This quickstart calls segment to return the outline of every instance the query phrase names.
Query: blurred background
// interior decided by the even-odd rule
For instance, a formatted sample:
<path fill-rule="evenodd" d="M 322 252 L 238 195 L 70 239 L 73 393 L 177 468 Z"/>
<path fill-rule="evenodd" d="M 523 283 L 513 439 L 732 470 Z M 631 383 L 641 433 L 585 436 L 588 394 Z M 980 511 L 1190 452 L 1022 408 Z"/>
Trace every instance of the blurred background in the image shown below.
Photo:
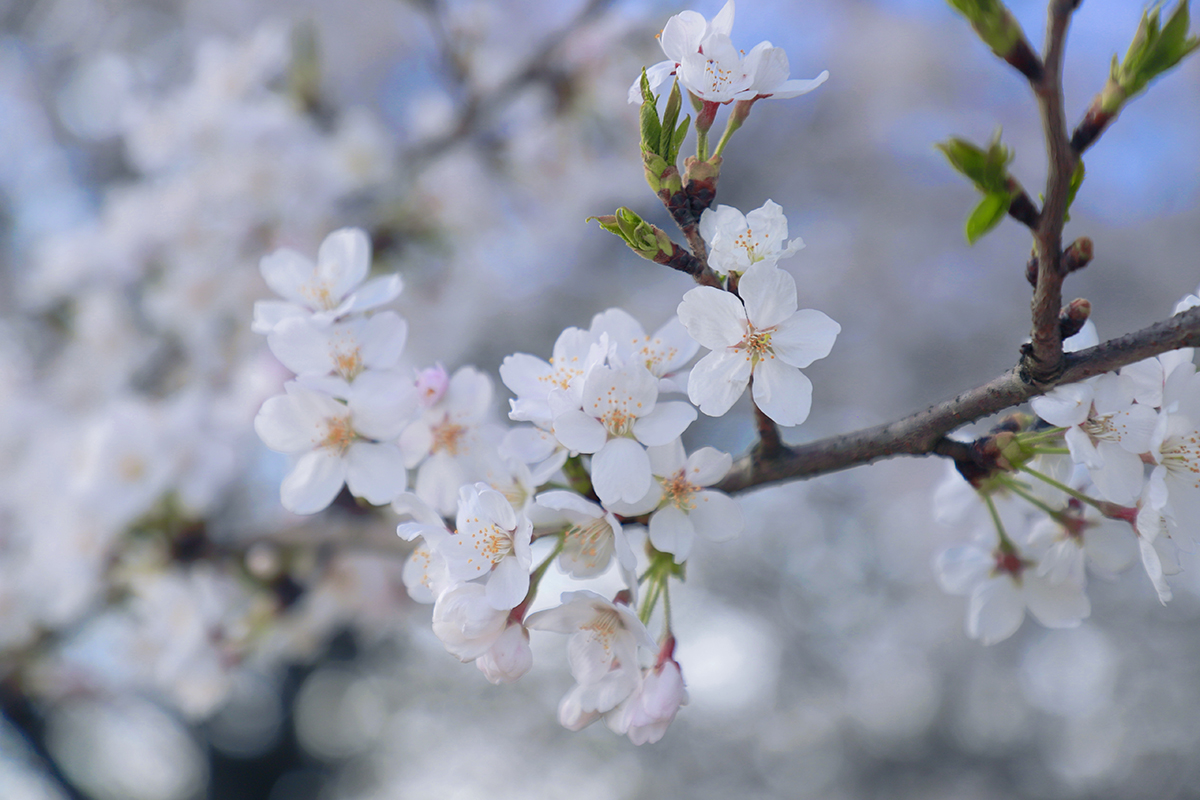
<path fill-rule="evenodd" d="M 1141 570 L 1089 584 L 1094 613 L 1078 630 L 1049 632 L 1028 620 L 1014 638 L 987 649 L 965 638 L 965 601 L 937 589 L 932 556 L 968 535 L 934 523 L 931 497 L 947 466 L 934 460 L 899 460 L 742 496 L 749 528 L 736 542 L 698 545 L 674 601 L 679 658 L 692 699 L 660 743 L 637 748 L 598 725 L 575 734 L 558 727 L 554 707 L 570 684 L 559 637 L 534 637 L 535 669 L 514 686 L 494 687 L 445 652 L 398 579 L 407 551 L 394 535 L 395 517 L 341 503 L 313 518 L 290 517 L 277 503 L 284 463 L 253 436 L 252 417 L 288 376 L 249 328 L 253 301 L 269 297 L 257 261 L 281 245 L 312 255 L 329 230 L 353 224 L 373 233 L 377 269 L 402 273 L 410 366 L 475 364 L 492 375 L 512 351 L 548 356 L 558 331 L 619 305 L 654 330 L 672 314 L 689 281 L 638 258 L 583 218 L 625 205 L 666 227 L 666 216 L 643 182 L 628 88 L 641 67 L 663 59 L 654 36 L 681 5 L 647 0 L 358 0 L 0 0 L 0 796 L 8 800 L 366 800 L 370 798 L 896 798 L 1191 797 L 1200 783 L 1200 583 L 1189 561 L 1165 609 Z M 759 102 L 727 150 L 717 201 L 748 211 L 774 199 L 808 247 L 788 261 L 802 300 L 843 325 L 833 355 L 806 371 L 816 385 L 812 416 L 788 438 L 801 442 L 899 417 L 989 379 L 1012 365 L 1028 332 L 1027 235 L 1011 220 L 970 249 L 961 228 L 977 197 L 932 145 L 954 134 L 984 143 L 998 126 L 1016 153 L 1014 172 L 1034 196 L 1045 179 L 1039 120 L 1025 81 L 994 58 L 946 4 L 935 0 L 742 0 L 732 37 L 745 50 L 765 38 L 788 51 L 793 78 L 830 71 L 829 83 L 801 99 Z M 1193 59 L 1134 102 L 1092 150 L 1066 238 L 1093 237 L 1096 261 L 1068 281 L 1066 294 L 1090 299 L 1102 339 L 1158 321 L 1200 281 L 1200 61 Z M 1068 119 L 1076 122 L 1137 27 L 1141 2 L 1086 0 L 1073 21 L 1065 71 Z M 693 424 L 687 442 L 742 453 L 754 433 L 745 399 L 725 418 Z M 1045 3 L 1011 0 L 1030 40 L 1040 48 Z M 690 7 L 711 18 L 721 3 L 702 0 Z"/>

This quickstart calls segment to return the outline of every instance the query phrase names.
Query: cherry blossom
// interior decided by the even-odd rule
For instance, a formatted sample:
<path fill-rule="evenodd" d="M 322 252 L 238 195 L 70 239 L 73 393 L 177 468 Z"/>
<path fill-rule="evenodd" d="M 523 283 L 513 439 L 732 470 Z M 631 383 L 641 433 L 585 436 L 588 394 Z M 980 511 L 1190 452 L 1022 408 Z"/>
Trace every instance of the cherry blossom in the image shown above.
<path fill-rule="evenodd" d="M 562 491 L 549 491 L 536 496 L 537 506 L 556 512 L 564 520 L 562 552 L 558 562 L 563 571 L 575 578 L 593 577 L 607 570 L 614 552 L 623 570 L 631 574 L 636 565 L 636 559 L 620 523 L 614 514 L 572 492 Z"/>
<path fill-rule="evenodd" d="M 711 351 L 692 368 L 688 388 L 689 399 L 710 416 L 722 416 L 742 394 L 753 377 L 753 399 L 760 409 L 779 425 L 796 426 L 807 418 L 811 405 L 812 384 L 799 370 L 828 355 L 841 327 L 821 311 L 798 308 L 795 280 L 786 272 L 763 262 L 748 269 L 739 283 L 740 299 L 732 293 L 702 285 L 687 292 L 678 308 L 679 317 L 692 337 Z"/>
<path fill-rule="evenodd" d="M 364 369 L 386 370 L 394 367 L 401 355 L 407 334 L 407 324 L 395 312 L 384 311 L 367 318 L 356 316 L 336 324 L 323 324 L 309 317 L 299 316 L 285 318 L 268 334 L 268 343 L 272 352 L 283 365 L 301 377 L 334 375 L 347 383 L 354 380 Z"/>
<path fill-rule="evenodd" d="M 657 403 L 657 381 L 642 364 L 632 364 L 617 370 L 602 365 L 592 369 L 582 387 L 582 407 L 568 406 L 564 398 L 557 398 L 562 405 L 553 416 L 553 433 L 560 442 L 572 451 L 592 454 L 591 473 L 592 485 L 602 503 L 639 500 L 650 487 L 651 473 L 645 446 L 663 444 L 679 436 L 696 417 L 696 410 L 682 401 Z"/>
<path fill-rule="evenodd" d="M 670 18 L 657 38 L 668 59 L 645 69 L 652 92 L 656 92 L 669 78 L 675 75 L 680 64 L 689 54 L 699 52 L 706 37 L 711 34 L 719 34 L 727 36 L 731 33 L 734 14 L 734 0 L 728 0 L 712 21 L 706 21 L 701 14 L 688 9 Z M 637 104 L 643 102 L 639 79 L 629 88 L 628 103 Z"/>
<path fill-rule="evenodd" d="M 679 664 L 670 657 L 650 668 L 642 671 L 642 678 L 637 688 L 617 707 L 605 714 L 605 722 L 615 733 L 626 734 L 635 745 L 657 742 L 661 739 L 680 708 L 689 701 Z"/>
<path fill-rule="evenodd" d="M 394 442 L 416 408 L 411 384 L 389 373 L 371 372 L 358 376 L 345 403 L 292 381 L 285 386 L 286 394 L 267 399 L 255 420 L 255 431 L 269 448 L 298 457 L 280 489 L 283 506 L 297 514 L 311 514 L 326 508 L 345 483 L 353 494 L 376 504 L 388 503 L 405 488 L 407 479 L 402 454 Z"/>
<path fill-rule="evenodd" d="M 370 242 L 365 232 L 359 229 L 344 228 L 330 233 L 320 245 L 316 264 L 294 250 L 283 248 L 263 258 L 259 268 L 269 287 L 285 299 L 281 301 L 259 301 L 255 303 L 253 330 L 259 333 L 270 333 L 282 320 L 296 316 L 310 316 L 318 322 L 328 322 L 355 311 L 362 311 L 382 305 L 394 299 L 402 291 L 402 280 L 395 274 L 365 280 L 370 268 Z"/>
<path fill-rule="evenodd" d="M 709 265 L 719 273 L 743 273 L 752 265 L 758 263 L 776 264 L 781 259 L 787 257 L 805 247 L 800 237 L 788 241 L 787 219 L 779 205 L 767 199 L 763 206 L 744 215 L 732 206 L 722 205 L 705 210 L 700 220 L 700 231 L 709 248 Z"/>
<path fill-rule="evenodd" d="M 532 524 L 527 517 L 516 512 L 504 496 L 484 483 L 461 487 L 458 507 L 456 531 L 434 539 L 426 538 L 432 548 L 445 559 L 449 576 L 453 581 L 470 581 L 480 578 L 486 579 L 486 599 L 495 609 L 508 610 L 520 603 L 528 591 L 530 581 Z"/>
<path fill-rule="evenodd" d="M 594 316 L 590 329 L 591 333 L 598 339 L 605 334 L 610 344 L 609 364 L 618 367 L 630 363 L 642 363 L 659 381 L 659 392 L 685 392 L 686 380 L 681 384 L 676 380 L 680 369 L 689 362 L 698 350 L 698 344 L 689 336 L 675 315 L 651 335 L 647 335 L 641 325 L 626 311 L 614 308 Z"/>
<path fill-rule="evenodd" d="M 476 665 L 489 681 L 494 684 L 509 683 L 515 682 L 532 667 L 533 658 L 529 643 L 529 632 L 521 623 L 510 620 L 502 633 L 476 661 Z"/>

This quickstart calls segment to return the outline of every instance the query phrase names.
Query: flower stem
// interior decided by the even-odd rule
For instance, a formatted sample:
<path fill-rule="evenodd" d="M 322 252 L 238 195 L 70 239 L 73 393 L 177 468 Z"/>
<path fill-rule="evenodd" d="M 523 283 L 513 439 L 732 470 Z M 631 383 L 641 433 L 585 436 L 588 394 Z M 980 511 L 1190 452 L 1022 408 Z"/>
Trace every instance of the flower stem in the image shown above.
<path fill-rule="evenodd" d="M 1006 532 L 997 510 L 993 499 L 990 494 L 984 494 L 984 499 L 997 531 L 1000 542 L 1001 549 L 1008 553 L 1015 553 L 1016 549 L 1015 545 L 1009 537 Z"/>
<path fill-rule="evenodd" d="M 1025 465 L 1021 465 L 1018 469 L 1048 484 L 1072 497 L 1097 509 L 1103 511 L 1101 503 L 1093 498 Z"/>

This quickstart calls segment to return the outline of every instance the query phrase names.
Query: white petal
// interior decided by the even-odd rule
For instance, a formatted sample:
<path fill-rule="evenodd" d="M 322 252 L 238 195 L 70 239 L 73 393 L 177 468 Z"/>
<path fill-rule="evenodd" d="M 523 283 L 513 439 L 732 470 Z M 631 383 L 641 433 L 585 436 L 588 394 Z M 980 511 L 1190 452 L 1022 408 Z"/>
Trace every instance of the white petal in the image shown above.
<path fill-rule="evenodd" d="M 715 491 L 700 491 L 692 497 L 696 505 L 689 514 L 693 526 L 696 532 L 708 540 L 716 542 L 728 541 L 739 536 L 744 528 L 744 520 L 740 507 L 737 502 L 724 493 Z"/>
<path fill-rule="evenodd" d="M 326 237 L 318 249 L 317 273 L 326 284 L 333 298 L 338 299 L 345 297 L 361 283 L 368 273 L 370 265 L 370 241 L 363 230 L 355 228 L 344 228 L 333 232 Z"/>
<path fill-rule="evenodd" d="M 728 472 L 732 465 L 732 456 L 711 447 L 705 447 L 698 450 L 688 457 L 686 462 L 687 476 L 688 481 L 697 486 L 709 486 L 723 479 Z M 667 473 L 655 473 L 662 475 Z"/>
<path fill-rule="evenodd" d="M 941 552 L 935 560 L 935 572 L 940 585 L 945 592 L 957 595 L 963 595 L 972 592 L 975 586 L 983 582 L 996 562 L 991 554 L 974 545 L 960 545 Z"/>
<path fill-rule="evenodd" d="M 621 438 L 608 441 L 592 458 L 592 479 L 593 487 L 602 503 L 622 501 L 631 503 L 643 498 L 651 484 L 650 464 L 644 448 L 634 440 Z"/>
<path fill-rule="evenodd" d="M 689 404 L 679 401 L 671 401 L 657 404 L 652 412 L 636 420 L 633 427 L 634 434 L 639 441 L 648 446 L 665 444 L 679 437 L 697 417 L 696 409 Z"/>
<path fill-rule="evenodd" d="M 298 460 L 281 484 L 281 504 L 288 510 L 297 514 L 313 514 L 326 508 L 338 494 L 345 480 L 347 466 L 345 460 L 330 450 L 322 448 L 305 454 Z"/>
<path fill-rule="evenodd" d="M 316 266 L 307 258 L 294 250 L 282 248 L 260 259 L 260 271 L 269 287 L 277 294 L 289 301 L 305 308 L 313 308 L 312 298 L 304 291 L 313 278 Z"/>
<path fill-rule="evenodd" d="M 1023 577 L 1023 594 L 1030 611 L 1039 622 L 1050 628 L 1068 628 L 1078 626 L 1082 619 L 1090 615 L 1090 602 L 1082 586 L 1068 582 L 1056 584 L 1027 572 Z"/>
<path fill-rule="evenodd" d="M 487 599 L 492 608 L 499 610 L 511 610 L 523 600 L 528 592 L 530 583 L 530 574 L 519 564 L 517 559 L 510 557 L 502 560 L 498 563 L 487 580 L 486 589 Z"/>
<path fill-rule="evenodd" d="M 743 274 L 738 286 L 738 291 L 745 303 L 746 313 L 751 324 L 759 331 L 776 326 L 793 316 L 798 309 L 795 279 L 789 273 L 771 264 L 763 262 L 752 266 Z"/>
<path fill-rule="evenodd" d="M 1032 398 L 1030 402 L 1035 414 L 1052 425 L 1066 427 L 1078 425 L 1086 419 L 1090 411 L 1095 390 L 1090 383 L 1076 383 L 1057 387 L 1044 395 Z"/>
<path fill-rule="evenodd" d="M 776 359 L 762 360 L 755 366 L 752 393 L 756 404 L 764 413 L 779 425 L 790 426 L 801 424 L 807 417 L 811 408 L 812 392 L 812 382 L 797 369 L 782 363 Z"/>
<path fill-rule="evenodd" d="M 713 351 L 701 359 L 691 370 L 688 385 L 688 398 L 705 414 L 711 416 L 722 416 L 728 411 L 745 390 L 751 376 L 751 359 L 742 352 L 725 349 Z"/>
<path fill-rule="evenodd" d="M 1024 604 L 1019 591 L 1008 576 L 999 576 L 988 580 L 978 586 L 972 594 L 969 604 L 967 622 L 967 633 L 972 638 L 979 639 L 983 645 L 991 645 L 1008 638 L 1019 628 L 1024 616 Z"/>
<path fill-rule="evenodd" d="M 407 488 L 407 477 L 403 457 L 397 445 L 389 443 L 374 444 L 360 441 L 352 444 L 346 454 L 347 469 L 346 482 L 350 491 L 354 496 L 363 498 L 375 505 L 382 505 L 390 502 Z"/>
<path fill-rule="evenodd" d="M 354 290 L 349 307 L 342 313 L 361 312 L 392 302 L 402 291 L 403 283 L 399 274 L 389 274 L 370 279 Z"/>
<path fill-rule="evenodd" d="M 797 368 L 807 367 L 814 361 L 828 356 L 841 329 L 840 325 L 822 312 L 811 309 L 804 309 L 797 312 L 779 324 L 771 335 L 770 346 L 773 351 L 784 363 Z"/>
<path fill-rule="evenodd" d="M 685 293 L 677 309 L 678 317 L 692 338 L 701 345 L 715 351 L 742 342 L 746 335 L 746 309 L 734 294 L 712 287 L 703 286 L 692 289 Z"/>
<path fill-rule="evenodd" d="M 674 505 L 668 504 L 653 514 L 649 521 L 649 533 L 651 544 L 660 551 L 673 554 L 676 563 L 682 563 L 689 555 L 693 544 L 695 531 L 689 516 Z"/>
<path fill-rule="evenodd" d="M 580 410 L 571 409 L 554 418 L 553 432 L 558 441 L 569 450 L 582 453 L 593 453 L 599 450 L 607 440 L 608 434 L 602 423 Z"/>

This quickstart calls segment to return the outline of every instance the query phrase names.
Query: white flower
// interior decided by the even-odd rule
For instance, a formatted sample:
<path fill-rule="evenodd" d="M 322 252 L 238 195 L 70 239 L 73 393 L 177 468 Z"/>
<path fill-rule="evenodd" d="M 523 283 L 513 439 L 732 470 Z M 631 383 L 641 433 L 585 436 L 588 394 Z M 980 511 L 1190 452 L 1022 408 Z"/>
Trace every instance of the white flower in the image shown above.
<path fill-rule="evenodd" d="M 497 609 L 489 599 L 486 586 L 478 583 L 464 583 L 440 593 L 433 609 L 432 625 L 433 631 L 449 652 L 464 662 L 470 662 L 484 655 L 506 631 L 509 609 Z"/>
<path fill-rule="evenodd" d="M 805 247 L 800 237 L 787 242 L 787 220 L 778 204 L 768 200 L 763 206 L 744 215 L 732 206 L 722 205 L 704 210 L 700 223 L 700 233 L 709 246 L 709 265 L 720 274 L 733 272 L 743 273 L 753 264 L 764 262 L 772 265 Z"/>
<path fill-rule="evenodd" d="M 407 324 L 395 312 L 385 311 L 366 318 L 356 317 L 331 325 L 318 322 L 309 317 L 300 316 L 283 319 L 268 335 L 268 345 L 282 364 L 299 376 L 323 376 L 332 374 L 347 382 L 353 381 L 364 369 L 385 370 L 395 366 L 400 357 L 407 336 Z"/>
<path fill-rule="evenodd" d="M 829 77 L 825 71 L 813 80 L 788 80 L 790 72 L 786 52 L 763 41 L 746 54 L 734 47 L 730 38 L 734 14 L 734 0 L 729 0 L 713 20 L 707 23 L 697 12 L 686 11 L 669 19 L 659 38 L 668 60 L 646 69 L 651 91 L 655 91 L 673 75 L 677 75 L 681 86 L 702 101 L 716 103 L 757 99 L 763 97 L 789 98 L 812 91 Z M 631 87 L 628 96 L 630 104 L 642 101 L 639 79 Z"/>
<path fill-rule="evenodd" d="M 642 364 L 632 364 L 617 371 L 600 365 L 592 369 L 582 387 L 582 407 L 564 405 L 554 414 L 552 431 L 560 443 L 572 451 L 592 454 L 591 475 L 593 487 L 602 503 L 621 501 L 631 502 L 642 498 L 650 487 L 651 478 L 650 463 L 643 446 L 664 444 L 678 437 L 696 417 L 695 409 L 681 401 L 657 403 L 657 381 Z"/>
<path fill-rule="evenodd" d="M 268 448 L 299 457 L 280 487 L 283 506 L 296 514 L 311 514 L 326 508 L 345 483 L 353 494 L 376 504 L 388 503 L 405 488 L 407 479 L 401 452 L 394 442 L 416 408 L 411 384 L 389 373 L 369 372 L 355 380 L 346 403 L 291 381 L 285 387 L 287 393 L 267 399 L 255 419 L 255 430 Z"/>
<path fill-rule="evenodd" d="M 1112 577 L 1130 565 L 1135 557 L 1134 536 L 1125 521 L 1105 517 L 1094 507 L 1072 498 L 1057 518 L 1046 516 L 1037 521 L 1031 528 L 1028 539 L 1031 550 L 1039 553 L 1037 573 L 1057 585 L 1067 581 L 1082 585 L 1085 579 L 1084 562 L 1096 573 L 1105 577 Z"/>
<path fill-rule="evenodd" d="M 1076 627 L 1090 612 L 1090 603 L 1081 584 L 1071 580 L 1056 583 L 1038 574 L 1037 564 L 1022 553 L 997 546 L 990 551 L 972 544 L 951 548 L 940 554 L 935 564 L 938 580 L 945 592 L 970 596 L 966 626 L 968 635 L 988 645 L 1007 639 L 1019 628 L 1027 608 L 1045 627 L 1056 628 Z"/>
<path fill-rule="evenodd" d="M 620 705 L 605 714 L 606 724 L 616 733 L 627 734 L 634 744 L 654 743 L 661 739 L 681 706 L 687 704 L 688 696 L 678 663 L 668 658 L 657 665 L 642 671 L 642 679 L 637 688 Z"/>
<path fill-rule="evenodd" d="M 417 419 L 401 433 L 399 443 L 407 468 L 416 468 L 415 493 L 443 515 L 454 514 L 459 488 L 464 484 L 483 477 L 483 459 L 489 451 L 485 440 L 490 432 L 487 428 L 487 418 L 491 408 L 493 390 L 491 378 L 473 367 L 462 367 L 448 379 L 446 388 L 433 403 L 428 402 L 436 395 L 428 390 L 437 387 L 437 377 L 422 373 L 426 381 L 423 391 L 418 389 L 418 397 L 423 397 L 425 408 Z"/>
<path fill-rule="evenodd" d="M 753 376 L 753 398 L 760 409 L 779 425 L 796 426 L 807 418 L 811 405 L 812 383 L 798 370 L 829 354 L 841 326 L 822 312 L 810 309 L 798 310 L 795 280 L 788 273 L 768 264 L 756 264 L 746 271 L 739 284 L 740 301 L 734 294 L 711 287 L 698 287 L 686 293 L 678 308 L 679 317 L 693 338 L 712 351 L 695 364 L 689 379 L 688 396 L 708 416 L 723 416 L 741 395 Z"/>
<path fill-rule="evenodd" d="M 560 567 L 570 576 L 581 579 L 599 575 L 607 569 L 614 552 L 623 570 L 632 573 L 636 566 L 636 558 L 615 515 L 575 493 L 566 491 L 550 491 L 536 496 L 537 505 L 557 512 L 566 522 L 563 532 L 563 549 L 558 561 Z"/>
<path fill-rule="evenodd" d="M 431 547 L 445 559 L 449 576 L 453 581 L 468 581 L 486 577 L 486 599 L 495 609 L 510 610 L 523 600 L 529 588 L 532 557 L 530 546 L 533 524 L 522 514 L 517 514 L 505 496 L 484 484 L 462 486 L 460 492 L 456 531 L 438 539 L 425 536 Z"/>
<path fill-rule="evenodd" d="M 532 668 L 533 659 L 530 647 L 528 630 L 518 622 L 509 621 L 506 628 L 487 651 L 476 660 L 476 665 L 492 684 L 513 683 Z"/>
<path fill-rule="evenodd" d="M 642 363 L 659 381 L 659 392 L 685 391 L 674 379 L 677 373 L 697 352 L 698 344 L 689 336 L 675 315 L 652 335 L 647 335 L 640 324 L 623 309 L 613 308 L 594 316 L 589 330 L 598 341 L 605 334 L 611 347 L 609 364 L 617 368 L 629 363 Z"/>
<path fill-rule="evenodd" d="M 529 421 L 548 431 L 553 417 L 548 400 L 550 393 L 557 391 L 565 394 L 569 405 L 581 405 L 583 382 L 592 369 L 606 360 L 608 341 L 599 341 L 591 332 L 569 327 L 556 339 L 550 363 L 530 354 L 518 353 L 506 357 L 499 370 L 502 382 L 518 396 L 510 401 L 511 407 L 510 418 L 517 421 Z"/>
<path fill-rule="evenodd" d="M 689 556 L 696 533 L 711 541 L 726 541 L 740 534 L 745 524 L 737 502 L 724 493 L 703 489 L 723 479 L 732 465 L 732 456 L 707 446 L 687 456 L 680 439 L 668 444 L 647 449 L 652 472 L 656 479 L 649 493 L 636 504 L 614 504 L 613 511 L 628 516 L 654 511 L 648 522 L 650 542 L 657 550 L 674 554 L 676 563 L 681 563 Z"/>
<path fill-rule="evenodd" d="M 259 333 L 270 333 L 282 320 L 296 316 L 312 316 L 317 322 L 329 322 L 349 313 L 373 308 L 391 301 L 403 290 L 400 275 L 393 274 L 364 281 L 370 269 L 370 241 L 363 230 L 346 228 L 335 231 L 327 236 L 320 246 L 316 265 L 301 254 L 284 247 L 261 259 L 260 269 L 267 284 L 285 301 L 259 301 L 255 305 L 252 329 Z"/>
<path fill-rule="evenodd" d="M 628 606 L 611 602 L 594 592 L 582 590 L 563 594 L 561 606 L 532 614 L 526 621 L 526 628 L 569 634 L 568 659 L 572 675 L 578 683 L 564 698 L 560 707 L 560 721 L 569 729 L 581 728 L 628 697 L 637 687 L 641 678 L 638 656 L 638 648 L 655 649 L 655 643 L 643 624 Z"/>
<path fill-rule="evenodd" d="M 708 34 L 722 34 L 727 36 L 731 33 L 734 13 L 734 0 L 729 0 L 710 22 L 705 20 L 701 14 L 688 10 L 670 18 L 657 38 L 668 59 L 645 69 L 652 93 L 656 92 L 671 76 L 675 75 L 680 63 L 689 54 L 699 52 L 703 42 Z M 631 86 L 628 95 L 628 103 L 640 104 L 642 100 L 640 77 Z"/>

